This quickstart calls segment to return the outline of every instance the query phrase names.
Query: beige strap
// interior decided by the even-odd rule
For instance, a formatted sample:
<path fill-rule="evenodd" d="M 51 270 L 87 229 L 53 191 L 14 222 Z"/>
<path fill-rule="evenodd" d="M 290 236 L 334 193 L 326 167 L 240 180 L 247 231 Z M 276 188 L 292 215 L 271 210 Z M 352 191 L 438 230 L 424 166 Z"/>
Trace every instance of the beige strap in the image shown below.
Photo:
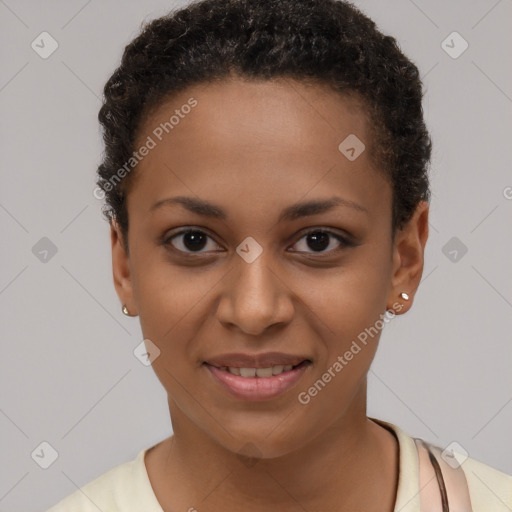
<path fill-rule="evenodd" d="M 422 512 L 472 512 L 471 502 L 466 478 L 463 469 L 457 463 L 455 469 L 443 459 L 441 449 L 420 439 L 414 438 L 417 447 L 419 464 L 420 508 Z"/>

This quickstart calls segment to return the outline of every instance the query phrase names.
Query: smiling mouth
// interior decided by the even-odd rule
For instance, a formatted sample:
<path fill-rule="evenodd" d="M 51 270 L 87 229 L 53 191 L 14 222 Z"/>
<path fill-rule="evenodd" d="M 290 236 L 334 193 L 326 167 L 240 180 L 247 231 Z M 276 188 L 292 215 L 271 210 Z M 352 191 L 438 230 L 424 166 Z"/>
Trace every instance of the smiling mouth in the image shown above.
<path fill-rule="evenodd" d="M 247 401 L 262 401 L 274 399 L 293 389 L 308 371 L 313 362 L 308 359 L 281 357 L 279 362 L 292 362 L 297 364 L 273 364 L 272 357 L 267 356 L 265 361 L 246 360 L 230 361 L 225 360 L 221 361 L 204 362 L 203 366 L 207 369 L 214 382 L 236 399 Z M 229 362 L 233 364 L 245 364 L 248 366 L 224 366 Z M 258 367 L 250 367 L 246 363 L 258 365 Z"/>
<path fill-rule="evenodd" d="M 284 373 L 289 372 L 310 363 L 310 360 L 304 360 L 296 365 L 275 365 L 261 368 L 247 367 L 225 366 L 220 367 L 211 365 L 218 369 L 232 374 L 238 376 L 246 378 L 268 378 L 278 376 Z"/>

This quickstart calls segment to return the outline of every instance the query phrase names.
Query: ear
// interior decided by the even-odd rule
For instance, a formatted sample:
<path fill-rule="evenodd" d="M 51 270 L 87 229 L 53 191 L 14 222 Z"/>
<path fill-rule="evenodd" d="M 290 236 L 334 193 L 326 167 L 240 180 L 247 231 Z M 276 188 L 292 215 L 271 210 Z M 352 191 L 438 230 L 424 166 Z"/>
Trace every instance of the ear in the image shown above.
<path fill-rule="evenodd" d="M 393 248 L 393 261 L 392 282 L 387 304 L 387 308 L 401 314 L 406 312 L 411 308 L 415 292 L 419 286 L 423 271 L 424 263 L 424 251 L 428 235 L 428 226 L 429 204 L 425 201 L 420 201 L 411 220 L 396 233 Z M 408 293 L 409 301 L 399 297 L 402 292 Z"/>
<path fill-rule="evenodd" d="M 112 257 L 113 279 L 117 294 L 122 304 L 125 304 L 131 316 L 138 315 L 135 305 L 129 257 L 124 246 L 124 242 L 121 230 L 118 224 L 113 220 L 110 224 L 110 231 L 112 251 Z"/>

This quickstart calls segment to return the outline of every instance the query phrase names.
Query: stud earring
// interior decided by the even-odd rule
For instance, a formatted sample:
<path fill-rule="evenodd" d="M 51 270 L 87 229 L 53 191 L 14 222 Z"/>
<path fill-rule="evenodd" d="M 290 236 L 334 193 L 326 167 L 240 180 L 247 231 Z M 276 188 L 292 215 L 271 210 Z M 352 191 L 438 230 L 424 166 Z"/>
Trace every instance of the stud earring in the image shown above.
<path fill-rule="evenodd" d="M 409 295 L 407 293 L 403 292 L 400 295 L 400 297 L 407 301 L 408 299 L 409 301 Z"/>
<path fill-rule="evenodd" d="M 126 306 L 126 305 L 123 304 L 122 309 L 123 314 L 127 316 L 131 316 Z"/>

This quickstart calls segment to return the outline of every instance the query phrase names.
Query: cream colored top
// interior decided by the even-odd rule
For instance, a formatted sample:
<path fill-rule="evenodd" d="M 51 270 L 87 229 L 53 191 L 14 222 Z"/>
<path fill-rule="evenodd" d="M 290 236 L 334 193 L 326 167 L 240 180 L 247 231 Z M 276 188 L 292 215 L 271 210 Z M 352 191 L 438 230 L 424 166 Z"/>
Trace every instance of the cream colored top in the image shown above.
<path fill-rule="evenodd" d="M 119 512 L 164 512 L 157 499 L 150 482 L 143 457 L 148 449 L 142 449 L 135 459 L 116 466 L 80 488 L 51 508 L 47 512 Z M 462 464 L 468 485 L 473 512 L 512 512 L 512 477 L 472 458 L 467 458 Z M 395 425 L 371 418 L 373 420 L 392 430 L 396 435 L 399 445 L 399 476 L 395 512 L 420 512 L 418 458 L 417 449 L 412 438 Z"/>

